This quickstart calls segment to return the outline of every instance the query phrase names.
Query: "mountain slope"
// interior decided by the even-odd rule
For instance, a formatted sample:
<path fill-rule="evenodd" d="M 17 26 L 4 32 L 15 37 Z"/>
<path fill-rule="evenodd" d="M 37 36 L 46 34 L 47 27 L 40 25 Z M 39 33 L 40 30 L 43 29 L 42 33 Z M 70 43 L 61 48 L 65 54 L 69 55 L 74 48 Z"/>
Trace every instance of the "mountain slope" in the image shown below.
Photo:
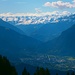
<path fill-rule="evenodd" d="M 17 27 L 24 32 L 25 32 L 25 34 L 29 36 L 44 42 L 46 42 L 55 38 L 56 37 L 57 37 L 65 30 L 72 26 L 75 22 L 75 14 L 69 14 L 61 15 L 62 13 L 59 14 L 47 15 L 42 16 L 44 15 L 38 16 L 24 16 L 24 14 L 20 16 L 18 15 L 11 14 L 7 16 L 3 15 L 2 17 L 2 15 L 0 16 L 1 18 L 2 19 L 7 22 L 8 22 L 13 25 Z"/>
<path fill-rule="evenodd" d="M 29 25 L 16 25 L 16 27 L 17 27 L 23 31 L 26 35 L 31 36 L 31 34 L 43 26 L 45 24 L 38 24 L 36 25 L 33 24 Z"/>
<path fill-rule="evenodd" d="M 39 29 L 30 35 L 32 36 L 32 37 L 42 41 L 45 42 L 49 40 L 55 39 L 54 38 L 59 36 L 62 32 L 70 27 L 75 23 L 73 22 L 66 21 L 64 22 L 65 21 L 61 22 L 63 21 L 56 23 L 52 23 L 46 24 Z"/>
<path fill-rule="evenodd" d="M 35 51 L 33 52 L 37 51 L 35 49 L 36 45 L 37 47 L 41 42 L 34 39 L 25 35 L 19 34 L 21 33 L 15 32 L 15 31 L 10 29 L 9 27 L 9 29 L 6 27 L 0 26 L 0 54 L 6 55 L 9 56 L 17 56 L 15 57 L 23 56 L 23 53 L 25 56 L 26 52 L 32 53 L 31 52 Z M 19 55 L 16 55 L 17 54 Z"/>
<path fill-rule="evenodd" d="M 21 34 L 25 34 L 23 31 L 16 27 L 6 22 L 1 19 L 0 20 L 0 26 L 7 27 L 9 29 L 11 29 Z"/>
<path fill-rule="evenodd" d="M 46 42 L 43 46 L 42 48 L 45 52 L 48 51 L 48 53 L 56 55 L 66 55 L 75 56 L 74 52 L 75 54 L 75 25 L 73 25 L 73 26 L 63 32 L 62 33 L 59 37 L 56 38 L 51 41 Z M 43 49 L 43 47 L 44 47 L 44 48 Z"/>

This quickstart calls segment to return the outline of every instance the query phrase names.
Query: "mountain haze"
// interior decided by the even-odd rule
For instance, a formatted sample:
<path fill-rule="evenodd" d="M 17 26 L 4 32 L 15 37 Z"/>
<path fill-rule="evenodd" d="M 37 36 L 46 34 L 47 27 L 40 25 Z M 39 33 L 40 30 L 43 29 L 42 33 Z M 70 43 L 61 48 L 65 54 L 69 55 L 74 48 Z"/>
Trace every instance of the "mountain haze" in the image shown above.
<path fill-rule="evenodd" d="M 75 56 L 74 52 L 75 52 L 75 25 L 73 25 L 73 26 L 66 30 L 61 33 L 61 35 L 58 37 L 50 41 L 48 41 L 48 42 L 44 43 L 43 47 L 42 46 L 43 50 L 47 51 L 48 53 L 50 53 L 50 54 L 54 54 L 54 55 L 69 55 L 69 56 Z M 44 48 L 43 47 L 44 47 Z"/>
<path fill-rule="evenodd" d="M 11 29 L 21 34 L 25 34 L 23 31 L 12 25 L 7 22 L 6 22 L 1 19 L 0 20 L 0 26 L 6 27 L 7 29 Z"/>
<path fill-rule="evenodd" d="M 6 25 L 6 26 L 0 26 L 0 53 L 4 54 L 8 56 L 9 54 L 13 56 L 13 55 L 16 56 L 18 56 L 14 54 L 19 54 L 20 56 L 22 52 L 22 54 L 27 54 L 25 53 L 26 51 L 31 52 L 35 51 L 35 47 L 37 47 L 41 42 L 34 39 L 25 35 L 19 33 L 14 30 L 13 31 L 13 27 L 12 29 L 7 27 L 6 28 L 7 24 L 8 24 L 9 27 L 11 25 L 9 24 L 7 23 L 3 21 L 2 20 L 2 24 Z M 0 25 L 1 25 L 1 24 L 0 23 Z"/>
<path fill-rule="evenodd" d="M 27 16 L 21 15 L 23 16 L 19 15 L 21 16 L 17 15 L 17 16 L 13 14 L 14 15 L 11 14 L 7 16 L 0 16 L 1 18 L 2 19 L 7 22 L 8 22 L 13 25 L 17 27 L 25 33 L 23 34 L 25 34 L 31 37 L 41 41 L 44 42 L 46 42 L 55 38 L 56 37 L 57 37 L 65 30 L 72 26 L 75 22 L 75 14 L 65 14 L 67 15 L 57 14 L 46 15 L 44 16 L 45 15 L 40 16 L 42 15 L 38 16 Z"/>

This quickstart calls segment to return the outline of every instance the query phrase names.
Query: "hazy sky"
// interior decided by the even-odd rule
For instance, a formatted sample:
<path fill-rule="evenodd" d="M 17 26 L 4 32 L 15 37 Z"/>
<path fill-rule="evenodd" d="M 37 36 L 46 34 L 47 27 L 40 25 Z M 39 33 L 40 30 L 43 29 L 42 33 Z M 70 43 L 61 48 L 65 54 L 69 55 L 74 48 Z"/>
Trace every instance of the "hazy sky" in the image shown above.
<path fill-rule="evenodd" d="M 47 12 L 60 11 L 58 12 L 67 11 L 72 13 L 75 12 L 75 0 L 0 0 L 0 13 L 9 13 L 7 12 L 16 13 L 36 13 Z"/>

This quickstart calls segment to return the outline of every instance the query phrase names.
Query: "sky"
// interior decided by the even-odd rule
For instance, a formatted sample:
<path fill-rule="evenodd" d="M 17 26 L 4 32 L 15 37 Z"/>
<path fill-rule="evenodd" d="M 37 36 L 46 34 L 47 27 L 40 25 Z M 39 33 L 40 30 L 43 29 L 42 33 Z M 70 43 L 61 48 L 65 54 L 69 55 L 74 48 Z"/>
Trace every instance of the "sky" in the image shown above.
<path fill-rule="evenodd" d="M 0 14 L 3 13 L 10 13 L 8 12 L 13 13 L 39 13 L 52 12 L 57 11 L 61 12 L 66 11 L 72 13 L 74 13 L 75 11 L 75 0 L 0 0 Z"/>

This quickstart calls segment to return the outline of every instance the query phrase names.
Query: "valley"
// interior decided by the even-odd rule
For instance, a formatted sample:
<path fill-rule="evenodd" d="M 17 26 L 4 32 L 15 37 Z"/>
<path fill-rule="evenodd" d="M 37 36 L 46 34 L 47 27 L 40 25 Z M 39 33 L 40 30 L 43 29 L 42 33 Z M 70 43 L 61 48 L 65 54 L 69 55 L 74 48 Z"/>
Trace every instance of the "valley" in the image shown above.
<path fill-rule="evenodd" d="M 47 68 L 51 70 L 67 71 L 74 70 L 75 70 L 75 14 L 72 15 L 62 17 L 64 18 L 57 18 L 59 19 L 59 22 L 53 23 L 49 22 L 45 24 L 40 24 L 42 23 L 36 24 L 31 24 L 27 25 L 23 24 L 17 25 L 12 23 L 13 21 L 10 22 L 6 21 L 2 21 L 4 20 L 0 19 L 0 54 L 6 56 L 7 56 L 11 63 L 12 63 L 16 66 L 20 67 L 20 65 L 21 63 L 23 67 L 26 64 L 30 67 L 29 65 L 31 65 L 31 69 L 33 65 L 33 67 L 38 67 L 36 66 L 40 67 Z M 68 19 L 64 21 L 62 20 L 66 18 L 65 17 Z"/>
<path fill-rule="evenodd" d="M 20 58 L 20 60 L 21 62 L 27 64 L 25 63 L 35 66 L 44 67 L 45 68 L 54 69 L 62 71 L 75 70 L 75 57 L 65 56 L 64 57 L 62 56 L 46 55 L 32 55 L 29 57 Z"/>

